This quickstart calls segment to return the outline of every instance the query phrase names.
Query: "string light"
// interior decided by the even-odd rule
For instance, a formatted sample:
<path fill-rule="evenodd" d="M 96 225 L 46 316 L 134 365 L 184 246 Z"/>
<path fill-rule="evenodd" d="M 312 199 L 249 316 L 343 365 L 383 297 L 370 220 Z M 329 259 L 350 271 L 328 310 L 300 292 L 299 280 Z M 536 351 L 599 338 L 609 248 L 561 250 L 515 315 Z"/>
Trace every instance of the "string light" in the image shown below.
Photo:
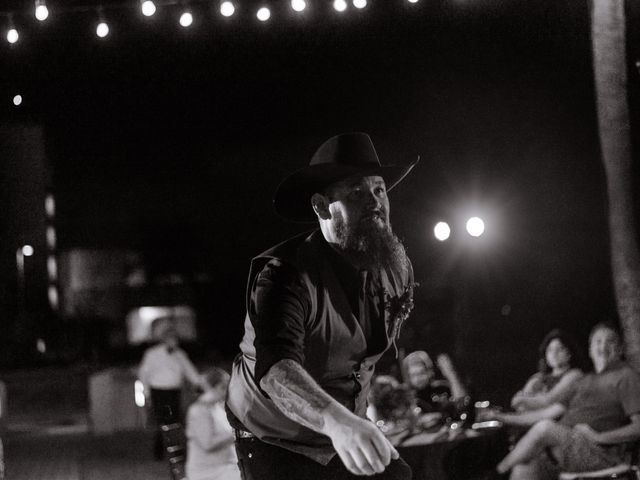
<path fill-rule="evenodd" d="M 13 97 L 13 103 L 16 107 L 17 106 L 21 105 L 22 101 L 22 96 L 18 94 Z"/>
<path fill-rule="evenodd" d="M 7 32 L 6 38 L 9 43 L 14 44 L 19 40 L 19 34 L 16 28 L 10 28 Z"/>
<path fill-rule="evenodd" d="M 263 7 L 258 10 L 256 15 L 259 21 L 265 22 L 270 19 L 271 13 L 268 7 Z"/>
<path fill-rule="evenodd" d="M 99 22 L 96 28 L 96 35 L 101 38 L 105 38 L 109 33 L 109 27 L 107 23 L 103 21 Z"/>
<path fill-rule="evenodd" d="M 333 7 L 336 11 L 341 12 L 345 11 L 347 8 L 347 4 L 345 0 L 334 0 Z"/>
<path fill-rule="evenodd" d="M 48 8 L 47 8 L 45 0 L 35 0 L 35 16 L 37 20 L 42 21 L 46 20 L 48 18 L 49 14 Z"/>
<path fill-rule="evenodd" d="M 151 0 L 141 0 L 141 10 L 143 14 L 143 15 L 148 17 L 153 16 L 156 12 L 156 8 L 155 3 Z"/>
<path fill-rule="evenodd" d="M 306 6 L 306 4 L 305 0 L 291 0 L 291 6 L 293 10 L 297 12 L 301 12 L 305 10 Z"/>
<path fill-rule="evenodd" d="M 228 17 L 232 16 L 235 12 L 235 8 L 234 4 L 230 1 L 223 1 L 220 5 L 220 12 L 223 16 Z"/>
<path fill-rule="evenodd" d="M 185 28 L 191 26 L 193 22 L 193 15 L 188 11 L 184 11 L 181 15 L 179 21 L 180 25 Z"/>
<path fill-rule="evenodd" d="M 367 0 L 353 0 L 353 4 L 355 8 L 361 9 L 365 8 L 367 5 Z"/>

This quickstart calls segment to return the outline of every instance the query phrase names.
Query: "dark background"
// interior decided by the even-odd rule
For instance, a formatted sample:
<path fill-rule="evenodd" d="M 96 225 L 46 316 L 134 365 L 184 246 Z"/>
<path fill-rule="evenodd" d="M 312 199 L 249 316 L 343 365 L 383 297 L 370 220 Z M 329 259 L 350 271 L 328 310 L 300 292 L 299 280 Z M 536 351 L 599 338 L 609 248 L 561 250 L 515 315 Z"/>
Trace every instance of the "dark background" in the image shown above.
<path fill-rule="evenodd" d="M 615 313 L 610 280 L 604 174 L 600 161 L 592 76 L 589 3 L 575 0 L 422 0 L 414 5 L 402 0 L 371 0 L 366 9 L 335 13 L 329 1 L 310 0 L 303 15 L 295 14 L 284 1 L 272 2 L 272 19 L 263 25 L 254 18 L 257 2 L 245 1 L 230 20 L 217 15 L 209 2 L 192 2 L 195 25 L 186 31 L 177 25 L 178 6 L 161 6 L 153 18 L 143 18 L 135 1 L 110 2 L 105 12 L 113 33 L 103 41 L 94 37 L 94 11 L 55 14 L 56 2 L 49 2 L 53 14 L 42 26 L 25 14 L 14 19 L 23 25 L 19 44 L 0 43 L 1 121 L 5 124 L 36 121 L 45 127 L 46 156 L 51 167 L 60 251 L 79 247 L 128 248 L 143 251 L 147 268 L 153 273 L 180 272 L 208 279 L 195 285 L 206 346 L 229 358 L 236 352 L 242 329 L 246 273 L 251 256 L 308 227 L 284 222 L 272 212 L 270 198 L 281 177 L 306 164 L 317 147 L 329 136 L 350 130 L 370 133 L 383 163 L 408 163 L 420 154 L 420 163 L 391 196 L 395 231 L 405 240 L 419 283 L 416 308 L 401 341 L 406 348 L 453 351 L 469 380 L 484 394 L 511 390 L 535 369 L 535 351 L 542 336 L 553 327 L 564 327 L 584 342 L 592 324 Z M 628 3 L 629 86 L 633 120 L 638 110 L 638 8 Z M 488 232 L 475 242 L 461 233 L 466 216 L 482 215 Z M 451 241 L 439 243 L 432 237 L 432 226 L 443 218 L 454 228 Z M 6 11 L 30 12 L 30 2 L 4 2 Z M 19 109 L 10 102 L 17 92 L 25 98 Z M 65 9 L 98 3 L 68 1 Z"/>

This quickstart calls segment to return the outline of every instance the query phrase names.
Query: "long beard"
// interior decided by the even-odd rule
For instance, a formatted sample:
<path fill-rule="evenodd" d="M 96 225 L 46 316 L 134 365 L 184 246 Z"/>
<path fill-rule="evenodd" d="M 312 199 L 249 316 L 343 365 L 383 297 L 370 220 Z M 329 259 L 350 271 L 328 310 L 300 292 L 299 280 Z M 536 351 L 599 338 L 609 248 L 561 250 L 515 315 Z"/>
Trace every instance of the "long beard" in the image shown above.
<path fill-rule="evenodd" d="M 336 235 L 338 242 L 338 246 L 343 254 L 351 263 L 359 268 L 371 271 L 382 269 L 388 269 L 401 275 L 408 270 L 409 260 L 402 242 L 392 231 L 391 226 L 387 223 L 381 224 L 370 218 L 363 219 L 354 226 L 347 225 L 341 217 L 336 221 Z"/>

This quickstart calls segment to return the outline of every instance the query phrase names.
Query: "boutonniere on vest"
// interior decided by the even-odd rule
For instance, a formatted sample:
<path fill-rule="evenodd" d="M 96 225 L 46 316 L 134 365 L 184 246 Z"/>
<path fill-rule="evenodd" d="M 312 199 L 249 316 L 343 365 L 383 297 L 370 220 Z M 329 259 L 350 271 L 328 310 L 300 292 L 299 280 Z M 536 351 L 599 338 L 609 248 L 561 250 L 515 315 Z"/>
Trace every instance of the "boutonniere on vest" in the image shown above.
<path fill-rule="evenodd" d="M 385 322 L 387 326 L 388 336 L 392 339 L 397 359 L 398 355 L 398 350 L 396 342 L 399 337 L 402 324 L 408 317 L 414 306 L 413 295 L 413 289 L 420 285 L 415 282 L 406 286 L 402 294 L 397 296 L 392 296 L 388 291 L 384 290 L 383 295 L 383 300 L 385 315 Z"/>

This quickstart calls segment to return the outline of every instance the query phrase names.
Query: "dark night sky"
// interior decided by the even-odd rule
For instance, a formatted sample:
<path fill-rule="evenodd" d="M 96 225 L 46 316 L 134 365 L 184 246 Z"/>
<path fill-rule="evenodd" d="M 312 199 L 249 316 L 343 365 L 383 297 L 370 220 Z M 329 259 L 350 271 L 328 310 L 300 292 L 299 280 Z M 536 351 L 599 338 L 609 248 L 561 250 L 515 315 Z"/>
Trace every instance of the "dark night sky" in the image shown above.
<path fill-rule="evenodd" d="M 68 15 L 41 26 L 30 20 L 19 47 L 0 46 L 3 122 L 38 117 L 47 127 L 47 151 L 54 170 L 54 191 L 58 198 L 60 248 L 96 245 L 162 249 L 172 265 L 187 265 L 214 275 L 231 316 L 240 323 L 246 267 L 251 256 L 302 228 L 279 220 L 270 209 L 271 194 L 283 175 L 306 164 L 316 147 L 329 136 L 344 131 L 370 132 L 383 163 L 406 163 L 419 154 L 422 162 L 392 196 L 392 217 L 397 231 L 404 237 L 427 297 L 432 286 L 452 285 L 466 274 L 472 303 L 478 301 L 464 335 L 482 339 L 467 356 L 495 350 L 496 342 L 509 341 L 509 352 L 525 351 L 530 372 L 533 352 L 541 336 L 552 326 L 564 326 L 584 336 L 586 329 L 612 308 L 607 248 L 604 178 L 599 158 L 591 68 L 588 3 L 574 0 L 424 0 L 413 6 L 402 0 L 371 0 L 368 9 L 337 15 L 326 1 L 317 0 L 303 18 L 295 18 L 284 1 L 276 2 L 271 22 L 262 26 L 248 12 L 257 2 L 241 2 L 246 11 L 227 21 L 205 10 L 191 32 L 180 31 L 168 6 L 149 21 L 132 9 L 114 10 L 113 37 L 100 42 L 91 34 L 89 13 Z M 489 233 L 473 253 L 456 243 L 436 244 L 429 233 L 434 221 L 472 211 L 487 215 Z M 630 11 L 629 58 L 638 56 L 637 12 Z M 630 70 L 631 105 L 637 107 L 638 73 Z M 11 107 L 10 99 L 18 90 L 26 100 L 20 110 Z M 512 307 L 509 317 L 499 314 L 505 303 Z"/>

